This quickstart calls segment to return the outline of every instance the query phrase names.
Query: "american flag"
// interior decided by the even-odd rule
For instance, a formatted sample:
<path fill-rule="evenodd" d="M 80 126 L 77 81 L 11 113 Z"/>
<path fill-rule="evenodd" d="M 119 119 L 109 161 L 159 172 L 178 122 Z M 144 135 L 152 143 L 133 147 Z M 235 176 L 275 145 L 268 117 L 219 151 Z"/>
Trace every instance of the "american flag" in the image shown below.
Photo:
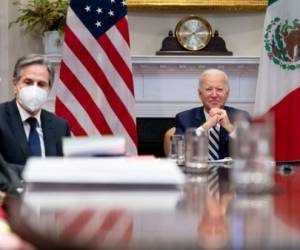
<path fill-rule="evenodd" d="M 78 136 L 87 135 L 121 135 L 125 137 L 127 144 L 126 151 L 131 154 L 137 154 L 136 144 L 137 140 L 135 114 L 135 105 L 130 48 L 127 14 L 127 8 L 125 0 L 71 0 L 68 11 L 60 71 L 60 77 L 57 89 L 57 93 L 55 109 L 57 114 L 69 121 L 73 134 Z"/>

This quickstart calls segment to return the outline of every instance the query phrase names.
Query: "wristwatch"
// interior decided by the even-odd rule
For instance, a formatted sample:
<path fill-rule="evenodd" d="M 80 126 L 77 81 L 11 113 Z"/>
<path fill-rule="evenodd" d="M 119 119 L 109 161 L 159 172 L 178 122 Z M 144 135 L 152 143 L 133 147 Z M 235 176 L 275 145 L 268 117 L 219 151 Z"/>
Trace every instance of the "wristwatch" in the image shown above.
<path fill-rule="evenodd" d="M 176 38 L 179 44 L 184 48 L 191 51 L 195 51 L 203 49 L 209 42 L 212 36 L 212 29 L 208 21 L 201 17 L 192 15 L 191 16 L 187 16 L 182 18 L 178 23 L 176 26 L 175 31 Z"/>

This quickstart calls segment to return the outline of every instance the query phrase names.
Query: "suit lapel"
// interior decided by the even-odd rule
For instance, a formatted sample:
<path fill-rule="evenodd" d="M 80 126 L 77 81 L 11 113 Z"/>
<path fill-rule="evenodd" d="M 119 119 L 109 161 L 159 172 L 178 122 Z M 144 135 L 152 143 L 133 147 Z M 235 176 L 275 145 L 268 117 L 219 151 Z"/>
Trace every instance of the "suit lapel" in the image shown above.
<path fill-rule="evenodd" d="M 229 138 L 229 134 L 227 130 L 225 128 L 221 127 L 221 132 L 220 130 L 221 135 L 221 139 L 222 137 L 223 139 L 222 143 L 226 143 L 227 145 Z M 224 108 L 226 111 L 228 117 L 231 123 L 233 123 L 234 119 L 233 120 L 234 116 L 234 115 L 232 111 L 229 107 L 225 106 Z"/>
<path fill-rule="evenodd" d="M 26 159 L 29 156 L 30 152 L 27 142 L 27 140 L 22 121 L 18 110 L 17 108 L 16 101 L 15 99 L 8 103 L 7 110 L 7 121 L 10 126 L 13 133 L 15 137 L 16 141 L 19 145 Z"/>
<path fill-rule="evenodd" d="M 229 134 L 227 130 L 221 126 L 220 129 L 220 149 L 219 151 L 220 155 L 223 155 L 228 149 L 229 138 Z M 230 109 L 226 106 L 224 108 L 226 111 L 229 119 L 232 123 L 232 115 L 233 115 Z"/>
<path fill-rule="evenodd" d="M 52 155 L 56 155 L 55 149 L 56 151 L 55 138 L 55 130 L 53 126 L 53 122 L 51 118 L 47 114 L 44 110 L 42 110 L 41 115 L 41 126 L 43 131 L 43 135 L 45 150 L 45 155 L 47 156 Z"/>
<path fill-rule="evenodd" d="M 224 129 L 221 125 L 220 130 L 220 143 L 224 144 L 225 142 L 227 143 L 229 135 L 225 128 Z"/>
<path fill-rule="evenodd" d="M 205 123 L 206 120 L 203 108 L 203 106 L 201 107 L 200 108 L 196 110 L 195 118 L 197 123 L 195 126 L 195 127 L 199 127 L 200 126 L 204 123 Z"/>

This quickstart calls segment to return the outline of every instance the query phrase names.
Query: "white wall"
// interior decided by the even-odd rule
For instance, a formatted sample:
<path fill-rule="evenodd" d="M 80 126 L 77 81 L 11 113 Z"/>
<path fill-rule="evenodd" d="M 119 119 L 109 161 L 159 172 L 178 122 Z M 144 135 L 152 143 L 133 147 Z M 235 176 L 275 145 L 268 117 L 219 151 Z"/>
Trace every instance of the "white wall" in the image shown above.
<path fill-rule="evenodd" d="M 167 36 L 169 30 L 174 30 L 177 22 L 184 16 L 191 14 L 195 14 L 206 18 L 212 26 L 213 31 L 217 29 L 221 37 L 223 37 L 227 45 L 227 49 L 233 52 L 234 55 L 239 56 L 258 56 L 260 53 L 262 30 L 264 18 L 264 12 L 241 13 L 229 12 L 206 13 L 197 12 L 193 13 L 189 12 L 171 12 L 137 12 L 129 11 L 129 18 L 128 16 L 130 30 L 132 54 L 135 55 L 153 55 L 161 46 L 162 39 Z"/>
<path fill-rule="evenodd" d="M 226 42 L 228 50 L 232 51 L 235 56 L 259 56 L 260 52 L 263 22 L 264 16 L 264 12 L 245 12 L 241 13 L 229 12 L 193 12 L 150 11 L 144 11 L 129 11 L 128 16 L 131 40 L 132 55 L 154 55 L 156 51 L 160 49 L 162 40 L 166 37 L 170 29 L 174 30 L 176 23 L 184 16 L 190 14 L 200 15 L 208 20 L 212 26 L 213 30 L 217 29 Z M 0 13 L 1 17 L 0 28 L 1 41 L 0 46 L 0 55 L 1 59 L 0 70 L 0 75 L 3 79 L 0 83 L 0 101 L 9 99 L 12 95 L 10 79 L 11 79 L 12 69 L 13 65 L 18 57 L 28 53 L 42 53 L 42 45 L 41 38 L 33 35 L 25 34 L 16 26 L 9 30 L 7 27 L 8 22 L 16 18 L 17 12 L 14 6 L 12 6 L 12 0 L 0 0 Z"/>

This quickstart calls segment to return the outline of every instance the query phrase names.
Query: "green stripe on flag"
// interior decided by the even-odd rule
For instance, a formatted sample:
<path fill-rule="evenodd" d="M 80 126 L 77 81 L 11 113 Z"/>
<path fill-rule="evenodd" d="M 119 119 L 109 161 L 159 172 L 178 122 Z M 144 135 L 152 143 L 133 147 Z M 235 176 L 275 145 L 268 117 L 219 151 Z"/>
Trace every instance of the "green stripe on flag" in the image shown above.
<path fill-rule="evenodd" d="M 277 1 L 280 1 L 278 0 L 269 0 L 268 5 L 269 6 Z"/>

